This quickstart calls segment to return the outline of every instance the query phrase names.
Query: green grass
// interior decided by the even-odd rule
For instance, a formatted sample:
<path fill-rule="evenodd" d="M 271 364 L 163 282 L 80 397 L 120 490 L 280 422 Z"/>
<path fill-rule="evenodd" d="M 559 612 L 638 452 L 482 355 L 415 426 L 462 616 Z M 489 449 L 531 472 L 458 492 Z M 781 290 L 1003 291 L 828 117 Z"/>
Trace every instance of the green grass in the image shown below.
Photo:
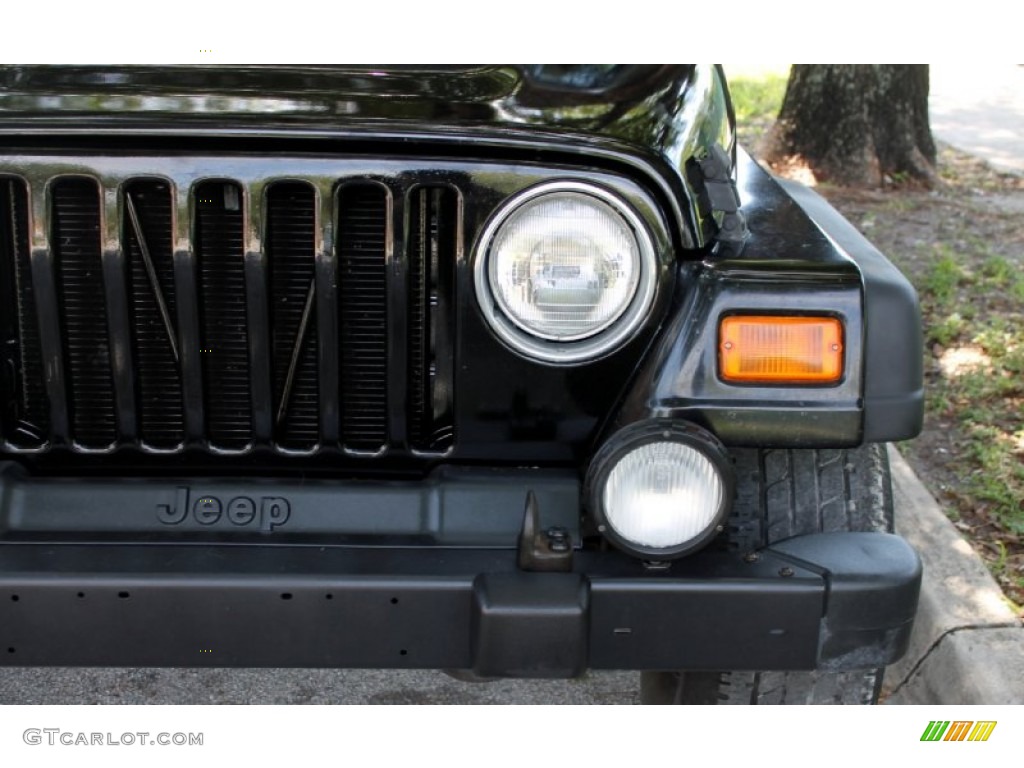
<path fill-rule="evenodd" d="M 731 74 L 729 65 L 726 66 L 728 82 L 737 120 L 737 132 L 741 144 L 751 148 L 755 147 L 774 121 L 781 107 L 785 92 L 788 75 L 788 68 L 775 66 L 762 71 L 754 71 L 744 68 L 740 70 L 741 74 Z"/>
<path fill-rule="evenodd" d="M 933 264 L 925 278 L 923 289 L 927 296 L 933 298 L 937 305 L 942 306 L 949 304 L 954 297 L 958 286 L 965 278 L 965 274 L 959 260 L 947 252 L 945 248 L 941 248 L 939 256 Z"/>
<path fill-rule="evenodd" d="M 1015 276 L 1015 271 L 1012 265 L 1005 257 L 998 255 L 991 255 L 983 263 L 981 269 L 982 276 L 990 281 L 993 286 L 1000 287 L 1004 287 L 1009 285 Z"/>
<path fill-rule="evenodd" d="M 741 76 L 730 80 L 729 85 L 737 120 L 743 122 L 775 119 L 782 104 L 787 80 L 785 76 L 770 73 L 756 78 Z"/>
<path fill-rule="evenodd" d="M 964 317 L 958 312 L 954 312 L 933 323 L 929 330 L 929 335 L 931 340 L 945 347 L 948 347 L 958 340 L 967 328 L 967 323 Z"/>
<path fill-rule="evenodd" d="M 1014 451 L 1013 442 L 1001 428 L 989 426 L 983 423 L 973 423 L 969 432 L 971 439 L 967 447 L 968 456 L 977 466 L 979 471 L 969 474 L 968 487 L 975 497 L 984 504 L 989 515 L 1015 536 L 1024 535 L 1024 518 L 1019 507 L 1019 501 L 1024 495 L 1024 467 Z"/>
<path fill-rule="evenodd" d="M 974 513 L 994 523 L 1013 536 L 1024 536 L 1024 326 L 1018 313 L 999 314 L 981 313 L 971 322 L 954 312 L 945 316 L 931 315 L 929 337 L 946 347 L 959 343 L 980 349 L 986 358 L 983 366 L 946 374 L 936 379 L 929 392 L 928 407 L 940 417 L 954 424 L 961 436 L 960 447 L 950 466 L 959 478 L 962 502 Z M 963 277 L 940 258 L 926 279 L 926 289 L 930 294 L 950 299 Z M 989 281 L 1002 279 L 1002 267 L 994 269 L 986 261 L 979 271 L 986 277 L 967 288 L 967 294 L 957 300 L 982 303 L 993 289 Z"/>

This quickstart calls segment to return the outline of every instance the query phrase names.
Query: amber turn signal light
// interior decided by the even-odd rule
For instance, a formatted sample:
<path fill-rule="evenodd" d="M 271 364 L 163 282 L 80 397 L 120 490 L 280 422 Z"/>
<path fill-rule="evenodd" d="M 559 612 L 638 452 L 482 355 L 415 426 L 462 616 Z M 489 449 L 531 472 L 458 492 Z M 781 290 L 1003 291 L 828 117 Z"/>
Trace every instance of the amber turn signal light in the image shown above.
<path fill-rule="evenodd" d="M 719 337 L 720 376 L 726 382 L 757 383 L 829 384 L 838 382 L 842 376 L 843 358 L 842 324 L 838 319 L 829 317 L 735 315 L 724 318 L 721 323 Z"/>

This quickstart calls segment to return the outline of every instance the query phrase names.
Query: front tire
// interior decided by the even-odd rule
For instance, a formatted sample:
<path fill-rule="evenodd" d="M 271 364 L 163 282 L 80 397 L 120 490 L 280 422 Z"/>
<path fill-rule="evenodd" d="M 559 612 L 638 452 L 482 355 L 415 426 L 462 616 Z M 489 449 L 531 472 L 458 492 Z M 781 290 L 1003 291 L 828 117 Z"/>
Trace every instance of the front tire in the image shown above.
<path fill-rule="evenodd" d="M 730 541 L 745 552 L 795 536 L 820 532 L 849 531 L 893 532 L 893 503 L 888 459 L 884 444 L 870 444 L 858 448 L 827 450 L 733 450 L 738 488 L 730 524 Z M 647 704 L 872 704 L 878 701 L 884 668 L 843 672 L 725 671 L 644 672 L 641 676 L 641 702 Z"/>

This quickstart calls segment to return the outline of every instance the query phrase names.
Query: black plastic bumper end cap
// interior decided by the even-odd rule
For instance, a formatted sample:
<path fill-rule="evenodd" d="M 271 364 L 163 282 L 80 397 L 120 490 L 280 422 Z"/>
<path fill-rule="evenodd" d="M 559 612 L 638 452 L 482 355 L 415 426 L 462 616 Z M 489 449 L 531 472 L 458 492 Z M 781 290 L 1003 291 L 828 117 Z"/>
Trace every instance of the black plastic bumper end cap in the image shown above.
<path fill-rule="evenodd" d="M 480 677 L 561 678 L 580 676 L 587 668 L 589 594 L 588 582 L 577 574 L 502 573 L 478 575 L 474 582 L 472 618 L 473 672 Z"/>
<path fill-rule="evenodd" d="M 897 535 L 875 532 L 848 532 L 799 537 L 772 545 L 773 551 L 822 574 L 828 585 L 826 611 L 819 637 L 819 668 L 836 671 L 884 666 L 900 658 L 906 651 L 917 607 L 922 575 L 921 559 L 908 543 Z"/>

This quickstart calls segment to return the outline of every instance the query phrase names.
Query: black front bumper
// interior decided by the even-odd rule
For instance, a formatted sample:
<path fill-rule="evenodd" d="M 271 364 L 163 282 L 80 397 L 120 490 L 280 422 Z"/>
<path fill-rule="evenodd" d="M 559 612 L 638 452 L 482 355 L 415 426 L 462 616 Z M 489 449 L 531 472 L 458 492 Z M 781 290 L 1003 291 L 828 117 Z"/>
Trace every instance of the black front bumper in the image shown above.
<path fill-rule="evenodd" d="M 527 573 L 517 570 L 515 551 L 505 549 L 403 548 L 281 545 L 51 544 L 15 542 L 0 545 L 0 654 L 7 665 L 352 667 L 471 669 L 485 676 L 570 677 L 588 669 L 843 669 L 882 666 L 906 651 L 922 574 L 916 553 L 901 538 L 876 532 L 805 535 L 772 546 L 753 557 L 727 552 L 705 552 L 674 564 L 668 572 L 646 570 L 639 562 L 615 552 L 576 552 L 573 573 Z"/>

